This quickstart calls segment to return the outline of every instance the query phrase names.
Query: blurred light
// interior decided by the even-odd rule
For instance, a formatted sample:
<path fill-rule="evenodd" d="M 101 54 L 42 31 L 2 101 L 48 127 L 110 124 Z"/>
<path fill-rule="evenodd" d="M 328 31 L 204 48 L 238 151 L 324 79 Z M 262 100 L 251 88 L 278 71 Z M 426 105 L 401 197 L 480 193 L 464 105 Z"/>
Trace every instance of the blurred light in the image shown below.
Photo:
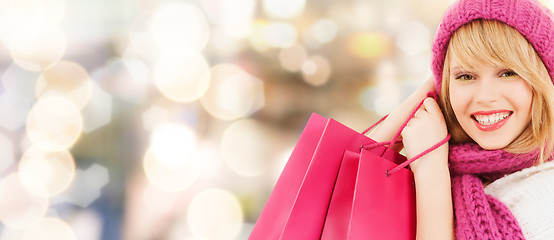
<path fill-rule="evenodd" d="M 306 49 L 303 45 L 297 44 L 290 47 L 284 48 L 280 50 L 279 55 L 279 61 L 282 67 L 286 70 L 290 72 L 297 72 L 301 70 L 304 62 L 308 59 L 308 53 Z"/>
<path fill-rule="evenodd" d="M 98 74 L 95 75 L 98 82 L 103 82 L 102 86 L 115 96 L 119 97 L 126 101 L 136 104 L 140 104 L 145 100 L 147 91 L 150 86 L 149 79 L 150 71 L 147 65 L 142 60 L 135 58 L 114 58 L 109 61 L 108 65 L 101 69 Z"/>
<path fill-rule="evenodd" d="M 384 62 L 379 66 L 377 76 L 378 85 L 374 87 L 369 88 L 361 94 L 361 100 L 362 104 L 368 111 L 375 111 L 379 116 L 383 116 L 389 114 L 395 107 L 399 105 L 401 97 L 399 91 L 399 87 L 394 80 L 395 76 L 394 71 L 395 73 L 394 65 L 390 62 Z"/>
<path fill-rule="evenodd" d="M 14 131 L 22 127 L 25 123 L 28 112 L 35 101 L 35 95 L 34 90 L 36 81 L 38 74 L 33 72 L 29 72 L 20 68 L 20 67 L 12 63 L 4 72 L 1 77 L 1 85 L 4 91 L 0 93 L 0 116 L 11 116 L 9 117 L 4 117 L 0 118 L 0 126 L 12 131 Z"/>
<path fill-rule="evenodd" d="M 187 188 L 195 182 L 199 175 L 199 163 L 201 158 L 197 158 L 195 150 L 197 145 L 197 137 L 193 129 L 185 125 L 170 123 L 162 123 L 153 130 L 151 138 L 151 145 L 144 157 L 144 170 L 147 177 L 152 184 L 165 191 L 171 192 L 175 192 L 183 190 Z"/>
<path fill-rule="evenodd" d="M 261 52 L 268 50 L 270 48 L 266 40 L 266 29 L 269 24 L 267 21 L 261 20 L 257 20 L 253 22 L 252 31 L 249 37 L 249 42 L 250 44 L 256 51 Z"/>
<path fill-rule="evenodd" d="M 67 149 L 75 143 L 79 137 L 83 128 L 83 120 L 79 109 L 70 101 L 64 98 L 58 97 L 46 97 L 39 100 L 31 110 L 28 115 L 26 127 L 27 134 L 32 142 L 38 146 L 46 150 L 54 150 L 54 151 Z"/>
<path fill-rule="evenodd" d="M 37 98 L 48 96 L 60 96 L 72 101 L 80 110 L 89 102 L 92 92 L 91 80 L 88 73 L 83 67 L 76 63 L 67 61 L 62 61 L 47 69 L 45 69 L 39 77 L 36 84 L 36 92 Z"/>
<path fill-rule="evenodd" d="M 181 191 L 191 186 L 195 182 L 199 175 L 198 166 L 198 162 L 200 158 L 194 155 L 182 160 L 179 165 L 175 164 L 175 166 L 166 164 L 168 160 L 161 160 L 156 158 L 150 148 L 145 155 L 143 164 L 145 175 L 152 184 L 163 191 L 172 192 L 176 192 Z"/>
<path fill-rule="evenodd" d="M 5 227 L 0 234 L 0 240 L 8 240 L 21 239 L 23 232 L 24 229 L 19 229 L 17 228 Z"/>
<path fill-rule="evenodd" d="M 390 43 L 390 37 L 382 33 L 373 32 L 371 33 L 359 33 L 354 35 L 349 38 L 348 43 L 349 50 L 356 56 L 370 60 L 375 59 L 381 58 L 389 54 L 391 48 Z"/>
<path fill-rule="evenodd" d="M 129 42 L 122 55 L 122 59 L 137 59 L 142 61 L 148 66 L 152 65 L 157 58 L 157 54 L 155 50 L 155 45 L 154 40 L 152 34 L 147 33 L 143 32 L 139 32 L 133 34 Z"/>
<path fill-rule="evenodd" d="M 306 4 L 306 0 L 263 0 L 263 7 L 264 11 L 269 17 L 284 18 L 293 18 L 303 13 Z"/>
<path fill-rule="evenodd" d="M 292 24 L 281 22 L 273 22 L 266 27 L 264 31 L 264 35 L 265 39 L 269 46 L 273 47 L 284 48 L 289 47 L 296 43 L 298 37 L 298 33 L 296 29 Z"/>
<path fill-rule="evenodd" d="M 172 123 L 162 123 L 155 128 L 151 136 L 151 147 L 150 151 L 153 157 L 163 165 L 169 167 L 177 167 L 187 163 L 187 159 L 196 148 L 197 137 L 193 129 L 185 125 Z"/>
<path fill-rule="evenodd" d="M 26 229 L 21 239 L 24 240 L 54 240 L 52 239 L 61 240 L 76 240 L 76 235 L 68 224 L 58 219 L 52 218 L 45 218 Z"/>
<path fill-rule="evenodd" d="M 47 198 L 37 196 L 27 191 L 21 183 L 19 175 L 14 173 L 4 178 L 0 183 L 0 220 L 6 225 L 16 228 L 22 228 L 27 227 L 37 221 L 45 215 L 49 202 Z"/>
<path fill-rule="evenodd" d="M 14 162 L 14 147 L 11 140 L 7 137 L 4 134 L 0 133 L 0 172 L 2 172 L 12 165 Z"/>
<path fill-rule="evenodd" d="M 214 117 L 225 120 L 232 120 L 246 115 L 262 107 L 264 103 L 263 94 L 263 83 L 258 79 L 250 75 L 237 66 L 229 64 L 220 64 L 212 67 L 211 72 L 212 82 L 208 90 L 201 98 L 201 102 L 204 108 Z"/>
<path fill-rule="evenodd" d="M 32 71 L 40 71 L 49 67 L 50 67 L 59 61 L 63 56 L 66 50 L 67 41 L 64 33 L 61 28 L 57 27 L 50 31 L 41 33 L 34 36 L 24 36 L 19 39 L 12 39 L 8 42 L 7 47 L 9 49 L 14 62 L 23 68 Z"/>
<path fill-rule="evenodd" d="M 425 26 L 418 22 L 408 22 L 398 28 L 397 33 L 398 36 L 396 41 L 396 45 L 402 50 L 409 55 L 413 56 L 428 50 L 431 45 L 431 39 L 429 35 L 430 33 L 429 29 Z"/>
<path fill-rule="evenodd" d="M 65 10 L 65 0 L 40 0 L 26 1 L 4 0 L 0 2 L 0 36 L 5 39 L 17 36 L 32 36 L 38 33 L 50 30 L 60 24 Z"/>
<path fill-rule="evenodd" d="M 81 240 L 96 240 L 101 239 L 102 231 L 102 216 L 100 216 L 100 213 L 95 210 L 87 209 L 82 209 L 71 216 L 70 224 L 76 236 L 76 239 Z"/>
<path fill-rule="evenodd" d="M 196 100 L 204 94 L 210 85 L 210 75 L 209 66 L 204 56 L 197 53 L 190 53 L 190 55 L 167 54 L 158 59 L 154 71 L 154 80 L 156 85 L 162 94 L 174 101 L 179 102 L 188 102 Z"/>
<path fill-rule="evenodd" d="M 189 226 L 194 236 L 200 239 L 233 239 L 238 235 L 243 223 L 243 215 L 241 207 L 236 197 L 231 193 L 227 191 L 219 189 L 208 189 L 196 195 L 189 205 L 187 218 Z"/>
<path fill-rule="evenodd" d="M 272 184 L 276 183 L 287 163 L 294 149 L 294 147 L 289 147 L 289 148 L 283 151 L 279 154 L 271 168 Z"/>
<path fill-rule="evenodd" d="M 122 61 L 130 77 L 124 77 L 118 78 L 116 85 L 117 95 L 129 101 L 133 102 L 138 103 L 143 101 L 145 97 L 149 82 L 148 83 L 150 71 L 147 65 L 143 61 L 136 59 L 122 59 Z"/>
<path fill-rule="evenodd" d="M 43 150 L 37 147 L 31 147 L 23 155 L 19 163 L 19 176 L 25 188 L 33 194 L 43 197 L 50 197 L 59 194 L 67 188 L 73 179 L 75 172 L 75 164 L 72 155 L 67 151 L 61 151 L 51 152 Z"/>
<path fill-rule="evenodd" d="M 337 37 L 338 33 L 338 25 L 333 20 L 325 18 L 327 19 L 320 19 L 304 32 L 303 36 L 303 40 L 306 44 L 308 46 L 312 48 L 316 48 L 321 46 L 323 44 L 328 43 L 332 41 Z"/>
<path fill-rule="evenodd" d="M 168 109 L 162 107 L 157 105 L 154 105 L 147 109 L 142 115 L 143 126 L 145 130 L 150 131 L 154 130 L 154 129 L 158 124 L 169 121 L 169 113 Z"/>
<path fill-rule="evenodd" d="M 228 127 L 224 133 L 221 142 L 221 153 L 225 162 L 230 169 L 237 174 L 247 177 L 253 177 L 261 175 L 266 171 L 268 162 L 266 161 L 267 159 L 268 146 L 267 137 L 264 130 L 260 124 L 253 120 L 238 120 Z"/>
<path fill-rule="evenodd" d="M 53 202 L 67 202 L 86 209 L 90 204 L 100 197 L 101 189 L 110 182 L 108 170 L 104 167 L 98 164 L 94 164 L 85 170 L 77 169 L 75 175 L 74 179 L 68 190 L 53 198 Z"/>
<path fill-rule="evenodd" d="M 243 28 L 242 27 L 223 29 L 225 28 L 213 28 L 211 32 L 211 36 L 209 44 L 210 48 L 210 52 L 217 53 L 218 57 L 223 59 L 236 57 L 238 55 L 242 54 L 245 43 L 244 38 L 248 37 L 250 33 L 251 29 L 251 23 L 247 27 Z"/>
<path fill-rule="evenodd" d="M 92 96 L 90 100 L 86 106 L 82 110 L 82 115 L 84 120 L 84 124 L 83 128 L 84 132 L 88 133 L 108 124 L 111 121 L 113 100 L 112 96 L 100 87 L 95 81 L 91 81 Z"/>
<path fill-rule="evenodd" d="M 313 86 L 319 86 L 323 85 L 327 83 L 330 77 L 332 70 L 329 61 L 325 57 L 319 56 L 314 56 L 309 59 L 303 63 L 302 70 L 304 80 L 308 83 Z"/>
<path fill-rule="evenodd" d="M 151 19 L 150 26 L 156 46 L 163 52 L 171 52 L 180 51 L 191 49 L 195 51 L 200 51 L 205 47 L 209 37 L 209 33 L 210 29 L 208 23 L 200 10 L 196 7 L 188 3 L 170 2 L 166 2 L 161 5 Z"/>
<path fill-rule="evenodd" d="M 256 0 L 236 0 L 232 1 L 222 0 L 200 0 L 203 8 L 207 15 L 211 23 L 217 26 L 227 26 L 229 27 L 241 25 L 245 23 L 249 24 L 252 20 L 254 13 L 254 9 L 256 4 Z"/>

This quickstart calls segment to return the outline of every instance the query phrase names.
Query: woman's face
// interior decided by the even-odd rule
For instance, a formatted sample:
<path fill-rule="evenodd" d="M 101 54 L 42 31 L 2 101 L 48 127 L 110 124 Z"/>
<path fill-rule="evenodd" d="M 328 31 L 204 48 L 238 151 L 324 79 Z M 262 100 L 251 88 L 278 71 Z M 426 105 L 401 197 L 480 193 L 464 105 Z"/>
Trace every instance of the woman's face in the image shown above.
<path fill-rule="evenodd" d="M 449 95 L 452 107 L 459 124 L 472 139 L 483 148 L 491 150 L 504 148 L 518 137 L 530 123 L 533 94 L 531 88 L 523 79 L 510 69 L 491 65 L 481 65 L 474 69 L 469 70 L 461 68 L 454 55 L 450 60 Z"/>

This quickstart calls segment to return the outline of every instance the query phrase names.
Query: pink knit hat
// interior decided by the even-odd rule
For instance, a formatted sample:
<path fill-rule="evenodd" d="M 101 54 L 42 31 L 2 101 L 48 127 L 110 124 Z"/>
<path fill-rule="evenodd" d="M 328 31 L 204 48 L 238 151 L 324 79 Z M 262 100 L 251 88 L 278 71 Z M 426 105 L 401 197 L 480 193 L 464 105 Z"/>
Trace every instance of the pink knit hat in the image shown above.
<path fill-rule="evenodd" d="M 549 72 L 551 79 L 554 79 L 554 17 L 551 11 L 543 5 L 537 0 L 457 0 L 445 13 L 436 32 L 432 49 L 433 54 L 432 61 L 432 69 L 435 79 L 435 90 L 440 93 L 440 88 L 445 57 L 449 41 L 453 33 L 461 26 L 473 20 L 478 19 L 498 20 L 505 23 L 519 31 L 531 44 L 541 58 Z"/>

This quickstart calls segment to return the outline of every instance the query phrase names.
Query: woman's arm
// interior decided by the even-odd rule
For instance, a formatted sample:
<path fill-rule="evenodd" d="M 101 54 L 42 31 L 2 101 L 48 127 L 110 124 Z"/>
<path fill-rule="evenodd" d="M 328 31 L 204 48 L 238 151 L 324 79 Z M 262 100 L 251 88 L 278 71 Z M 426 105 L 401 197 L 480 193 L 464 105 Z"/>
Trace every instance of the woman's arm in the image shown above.
<path fill-rule="evenodd" d="M 450 176 L 448 165 L 448 144 L 445 144 L 440 147 L 432 151 L 409 165 L 414 174 L 416 191 L 417 221 L 417 239 L 433 240 L 454 239 L 453 213 Z M 435 144 L 445 138 L 448 134 L 444 118 L 436 101 L 432 98 L 428 98 L 410 121 L 402 133 L 406 155 L 409 159 L 428 149 Z"/>

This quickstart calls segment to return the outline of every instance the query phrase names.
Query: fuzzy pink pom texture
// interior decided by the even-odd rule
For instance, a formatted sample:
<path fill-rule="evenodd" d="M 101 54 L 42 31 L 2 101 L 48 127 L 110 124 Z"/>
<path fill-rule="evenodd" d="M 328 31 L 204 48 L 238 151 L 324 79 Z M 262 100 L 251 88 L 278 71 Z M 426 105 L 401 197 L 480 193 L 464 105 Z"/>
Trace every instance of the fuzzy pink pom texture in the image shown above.
<path fill-rule="evenodd" d="M 435 79 L 435 88 L 438 93 L 440 90 L 444 61 L 449 41 L 453 33 L 461 26 L 473 20 L 478 19 L 498 20 L 505 23 L 519 31 L 532 45 L 548 69 L 551 79 L 554 79 L 554 17 L 551 11 L 537 0 L 459 0 L 452 5 L 447 11 L 443 17 L 436 32 L 432 49 L 433 54 L 432 59 L 432 69 Z"/>

